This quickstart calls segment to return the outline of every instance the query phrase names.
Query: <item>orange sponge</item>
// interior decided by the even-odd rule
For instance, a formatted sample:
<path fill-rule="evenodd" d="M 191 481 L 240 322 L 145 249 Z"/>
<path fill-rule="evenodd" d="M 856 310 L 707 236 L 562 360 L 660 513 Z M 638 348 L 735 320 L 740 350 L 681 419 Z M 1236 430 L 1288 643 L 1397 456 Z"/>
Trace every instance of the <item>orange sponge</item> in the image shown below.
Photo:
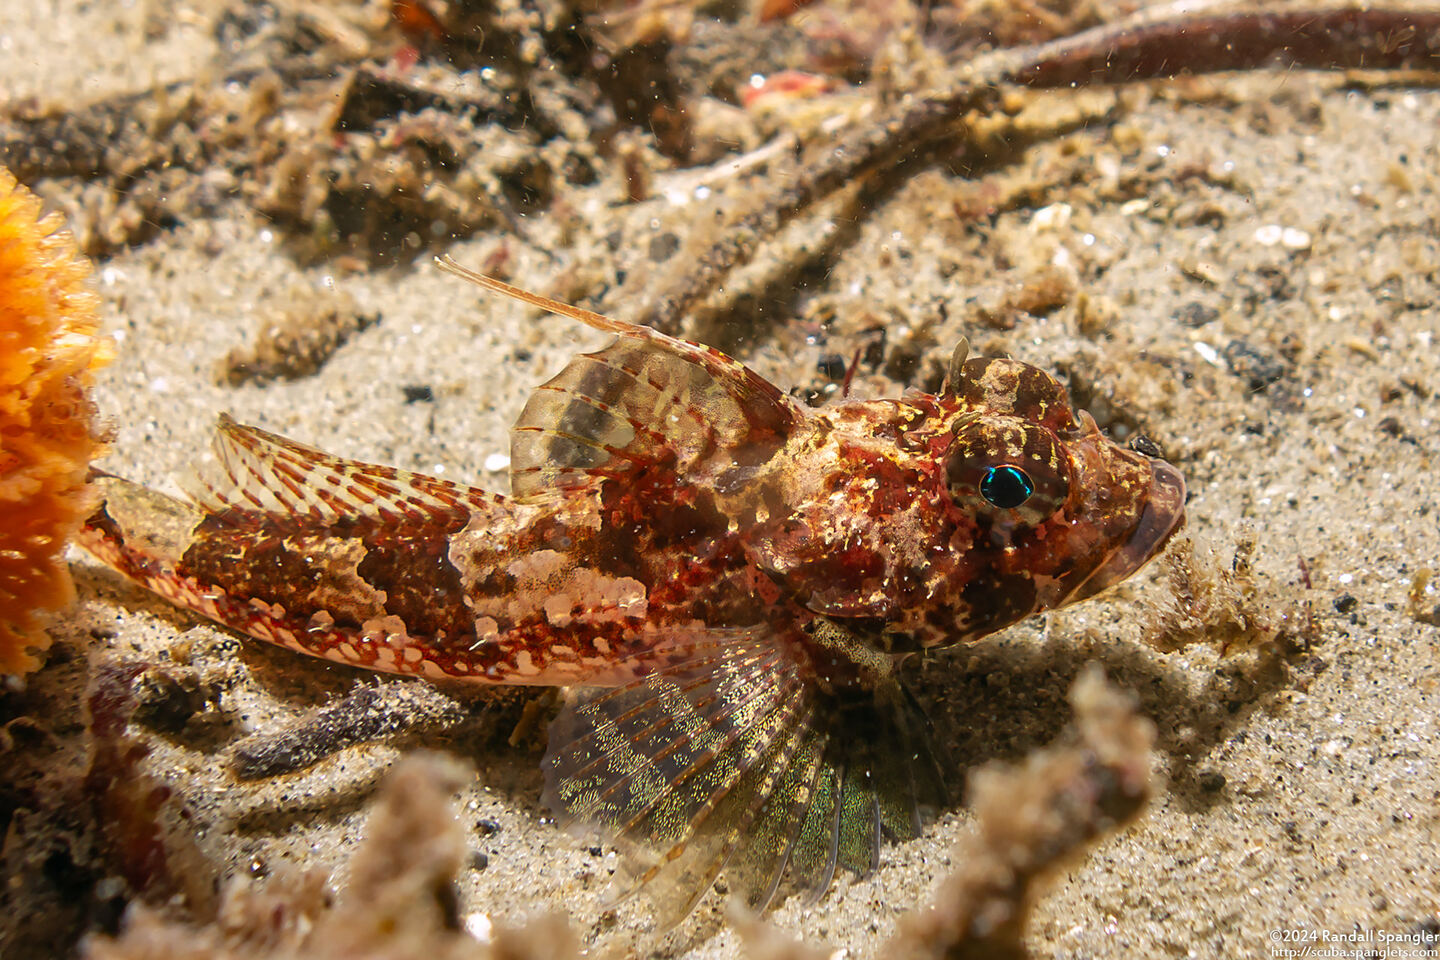
<path fill-rule="evenodd" d="M 48 647 L 38 612 L 62 608 L 73 599 L 73 589 L 62 553 L 89 506 L 85 480 L 88 462 L 100 449 L 87 392 L 90 371 L 112 359 L 111 343 L 96 337 L 98 297 L 85 285 L 90 268 L 56 214 L 41 217 L 39 201 L 0 166 L 0 674 L 29 672 L 39 664 L 25 649 Z"/>

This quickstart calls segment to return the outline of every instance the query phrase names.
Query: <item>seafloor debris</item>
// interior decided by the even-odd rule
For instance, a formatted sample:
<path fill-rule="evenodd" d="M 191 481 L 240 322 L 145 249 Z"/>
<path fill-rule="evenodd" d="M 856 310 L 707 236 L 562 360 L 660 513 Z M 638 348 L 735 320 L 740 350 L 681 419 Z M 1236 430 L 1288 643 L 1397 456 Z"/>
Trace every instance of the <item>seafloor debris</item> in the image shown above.
<path fill-rule="evenodd" d="M 91 806 L 106 860 L 133 892 L 151 902 L 182 904 L 200 916 L 210 915 L 214 906 L 213 867 L 205 858 L 191 832 L 188 813 L 175 798 L 173 789 L 147 773 L 141 764 L 151 749 L 130 731 L 130 723 L 140 705 L 140 688 L 134 681 L 145 671 L 145 664 L 135 661 L 96 664 L 85 699 L 90 737 L 89 763 L 82 782 L 83 794 Z"/>
<path fill-rule="evenodd" d="M 577 957 L 575 937 L 560 917 L 545 917 L 513 930 L 460 916 L 452 884 L 465 861 L 466 833 L 450 799 L 466 778 L 456 763 L 423 753 L 410 756 L 391 773 L 371 812 L 366 840 L 349 866 L 349 887 L 332 896 L 318 872 L 279 873 L 264 887 L 247 878 L 235 880 L 222 897 L 218 923 L 201 928 L 168 921 L 155 909 L 135 904 L 119 937 L 91 939 L 83 955 L 91 960 L 128 960 L 141 957 L 210 958 L 261 958 L 373 956 L 453 958 Z M 909 957 L 1022 957 L 1024 922 L 1043 878 L 1097 839 L 1137 816 L 1150 794 L 1153 727 L 1093 666 L 1078 679 L 1070 695 L 1077 717 L 1065 744 L 1041 749 L 1013 769 L 984 769 L 971 778 L 976 829 L 954 856 L 961 866 L 941 887 L 932 904 L 908 916 L 882 954 Z M 783 960 L 827 955 L 794 943 L 754 918 L 736 917 L 751 954 Z"/>
<path fill-rule="evenodd" d="M 1038 882 L 1102 836 L 1127 823 L 1142 810 L 1151 792 L 1151 748 L 1155 738 L 1154 724 L 1136 714 L 1129 698 L 1106 683 L 1100 668 L 1092 665 L 1076 680 L 1069 696 L 1077 714 L 1066 745 L 1046 747 L 1011 769 L 984 768 L 972 776 L 970 801 L 976 818 L 976 829 L 960 846 L 953 859 L 961 866 L 942 884 L 930 906 L 902 918 L 900 930 L 881 955 L 898 958 L 947 957 L 1019 958 L 1027 955 L 1022 940 L 1027 915 L 1036 898 Z"/>
<path fill-rule="evenodd" d="M 1218 643 L 1225 653 L 1252 650 L 1277 641 L 1304 641 L 1313 629 L 1306 599 L 1291 596 L 1279 585 L 1260 581 L 1252 562 L 1257 544 L 1252 534 L 1242 530 L 1228 558 L 1211 545 L 1198 546 L 1192 537 L 1180 537 L 1161 560 L 1170 588 L 1168 597 L 1154 606 L 1154 616 L 1149 619 L 1146 641 L 1158 649 L 1174 651 L 1199 642 Z"/>
<path fill-rule="evenodd" d="M 292 380 L 312 375 L 354 335 L 377 323 L 380 315 L 361 313 L 349 295 L 337 293 L 326 295 L 293 290 L 286 298 L 286 309 L 263 315 L 259 323 L 255 341 L 251 346 L 232 349 L 220 364 L 218 380 L 225 385 L 262 384 L 281 379 Z"/>
<path fill-rule="evenodd" d="M 48 647 L 39 612 L 63 607 L 72 601 L 73 586 L 60 554 L 88 508 L 84 475 L 100 444 L 87 391 L 91 371 L 109 360 L 109 342 L 97 338 L 97 298 L 84 284 L 91 267 L 78 253 L 58 214 L 40 217 L 40 202 L 0 167 L 0 673 L 29 672 L 40 664 L 26 649 Z"/>
<path fill-rule="evenodd" d="M 696 312 L 732 273 L 752 261 L 770 239 L 833 195 L 868 179 L 883 179 L 937 143 L 955 144 L 975 135 L 974 119 L 1008 112 L 1016 99 L 1007 86 L 1050 89 L 1283 65 L 1288 68 L 1394 70 L 1424 69 L 1437 51 L 1435 26 L 1440 14 L 1404 6 L 1365 8 L 1340 6 L 1311 9 L 1247 9 L 1161 4 L 1084 32 L 1027 47 L 1005 48 L 971 59 L 950 75 L 943 87 L 925 96 L 897 98 L 895 104 L 810 149 L 784 177 L 772 176 L 775 187 L 716 227 L 708 242 L 687 252 L 686 270 L 657 283 L 638 276 L 616 297 L 628 299 L 631 319 L 670 331 L 688 329 Z"/>
<path fill-rule="evenodd" d="M 875 955 L 899 959 L 978 958 L 1014 960 L 1028 956 L 1023 943 L 1026 920 L 1045 878 L 1100 838 L 1136 818 L 1150 797 L 1154 724 L 1135 712 L 1133 700 L 1106 682 L 1102 670 L 1092 663 L 1076 680 L 1069 695 L 1077 717 L 1059 743 L 1036 751 L 1015 766 L 991 765 L 972 774 L 970 800 L 976 824 L 951 857 L 960 866 L 942 883 L 930 904 L 901 918 L 898 931 Z M 811 960 L 836 954 L 786 940 L 785 936 L 753 916 L 738 914 L 731 918 L 746 941 L 747 956 L 762 956 L 768 960 Z"/>
<path fill-rule="evenodd" d="M 465 718 L 464 706 L 436 688 L 428 685 L 392 684 L 381 687 L 360 685 L 348 696 L 276 735 L 258 735 L 237 745 L 233 753 L 233 768 L 237 776 L 246 780 L 274 776 L 305 768 L 352 744 L 377 739 L 400 732 L 412 733 L 455 726 Z"/>
<path fill-rule="evenodd" d="M 545 916 L 517 929 L 471 923 L 458 915 L 452 882 L 465 861 L 466 836 L 451 799 L 467 777 L 458 765 L 424 753 L 406 759 L 390 774 L 369 818 L 365 841 L 349 865 L 349 885 L 333 897 L 317 873 L 282 873 L 262 889 L 241 878 L 225 892 L 218 923 L 201 928 L 166 921 L 156 910 L 135 906 L 119 938 L 95 937 L 83 952 L 89 960 L 128 960 L 163 956 L 183 960 L 246 958 L 424 957 L 439 960 L 466 958 L 565 958 L 578 956 L 577 942 L 562 918 Z"/>

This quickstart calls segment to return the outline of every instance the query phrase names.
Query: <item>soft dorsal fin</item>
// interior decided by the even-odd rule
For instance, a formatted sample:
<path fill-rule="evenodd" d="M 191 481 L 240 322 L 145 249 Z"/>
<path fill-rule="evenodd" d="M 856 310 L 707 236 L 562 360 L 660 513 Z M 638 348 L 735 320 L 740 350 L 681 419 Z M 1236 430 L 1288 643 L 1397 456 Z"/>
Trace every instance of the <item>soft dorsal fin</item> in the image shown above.
<path fill-rule="evenodd" d="M 484 287 L 617 335 L 616 340 L 601 350 L 575 357 L 560 373 L 535 391 L 518 419 L 512 435 L 511 463 L 512 491 L 516 497 L 531 497 L 550 489 L 582 484 L 597 476 L 622 475 L 638 467 L 662 465 L 685 477 L 695 478 L 717 470 L 765 462 L 806 415 L 789 397 L 744 365 L 718 350 L 556 301 L 467 270 L 448 258 L 436 259 L 442 268 Z"/>
<path fill-rule="evenodd" d="M 459 484 L 401 470 L 334 457 L 298 442 L 237 422 L 224 413 L 219 417 L 213 441 L 214 460 L 198 469 L 188 492 L 197 505 L 213 514 L 261 514 L 273 519 L 304 519 L 320 523 L 334 523 L 343 519 L 367 518 L 383 522 L 465 522 L 472 508 L 494 503 L 494 495 Z"/>

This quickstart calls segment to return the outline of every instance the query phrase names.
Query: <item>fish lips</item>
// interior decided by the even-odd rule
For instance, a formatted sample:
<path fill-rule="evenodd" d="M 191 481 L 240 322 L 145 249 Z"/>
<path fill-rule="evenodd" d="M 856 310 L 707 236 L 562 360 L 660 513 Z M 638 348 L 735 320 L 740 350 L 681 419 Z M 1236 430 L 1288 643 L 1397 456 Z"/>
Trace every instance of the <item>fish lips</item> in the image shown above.
<path fill-rule="evenodd" d="M 1165 460 L 1151 459 L 1151 485 L 1139 518 L 1126 539 L 1082 582 L 1069 595 L 1064 602 L 1071 603 L 1091 597 L 1130 576 L 1161 551 L 1173 534 L 1183 526 L 1185 518 L 1184 508 L 1186 496 L 1185 482 L 1180 472 Z"/>

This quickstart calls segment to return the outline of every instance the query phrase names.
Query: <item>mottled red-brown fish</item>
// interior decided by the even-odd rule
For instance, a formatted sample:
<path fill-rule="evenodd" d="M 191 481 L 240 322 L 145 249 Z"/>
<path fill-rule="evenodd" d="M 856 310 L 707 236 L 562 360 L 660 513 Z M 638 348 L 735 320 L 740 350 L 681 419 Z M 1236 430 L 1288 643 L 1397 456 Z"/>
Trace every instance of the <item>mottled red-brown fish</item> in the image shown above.
<path fill-rule="evenodd" d="M 341 663 L 424 677 L 589 688 L 551 726 L 544 800 L 564 818 L 605 829 L 627 848 L 630 883 L 649 886 L 663 919 L 683 918 L 723 868 L 732 889 L 762 909 L 783 889 L 823 893 L 839 866 L 864 873 L 876 865 L 881 838 L 917 836 L 923 810 L 943 801 L 943 784 L 923 713 L 895 676 L 898 661 L 915 651 L 975 640 L 1034 613 L 1086 598 L 1135 572 L 1183 522 L 1184 482 L 1171 465 L 1112 444 L 1048 373 L 1016 360 L 954 358 L 942 392 L 888 400 L 847 400 L 812 412 L 722 352 L 527 293 L 443 261 L 445 268 L 479 284 L 617 335 L 605 349 L 579 356 L 532 395 L 512 433 L 510 496 L 377 465 L 348 461 L 221 417 L 212 464 L 202 469 L 189 503 L 107 476 L 97 480 L 105 500 L 87 523 L 83 542 L 99 558 L 161 596 L 247 635 Z"/>

